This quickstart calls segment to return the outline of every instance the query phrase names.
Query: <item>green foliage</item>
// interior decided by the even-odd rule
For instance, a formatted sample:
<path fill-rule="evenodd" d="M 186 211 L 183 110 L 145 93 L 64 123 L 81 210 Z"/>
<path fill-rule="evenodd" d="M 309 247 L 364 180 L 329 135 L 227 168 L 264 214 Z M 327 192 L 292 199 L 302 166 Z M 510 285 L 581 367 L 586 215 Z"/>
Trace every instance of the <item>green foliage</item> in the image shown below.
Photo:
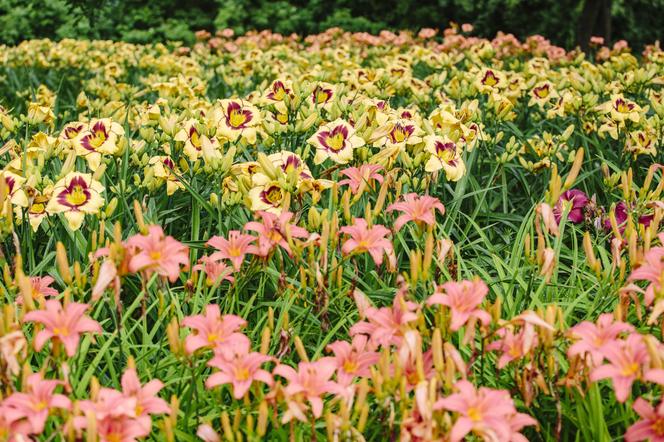
<path fill-rule="evenodd" d="M 156 0 L 147 2 L 138 0 L 0 0 L 0 43 L 15 44 L 24 39 L 45 38 L 59 39 L 68 37 L 118 39 L 139 43 L 155 41 L 178 40 L 190 44 L 194 41 L 194 31 L 201 29 L 213 30 L 230 27 L 240 34 L 255 29 L 268 29 L 284 34 L 296 33 L 303 34 L 317 33 L 335 25 L 348 30 L 376 33 L 383 29 L 418 29 L 424 27 L 445 28 L 450 21 L 473 23 L 477 35 L 490 37 L 501 31 L 513 33 L 521 38 L 534 34 L 544 35 L 556 44 L 570 48 L 574 46 L 576 26 L 583 2 L 578 0 L 345 0 L 330 1 L 278 0 Z M 662 38 L 659 20 L 664 4 L 664 0 L 612 0 L 612 40 L 626 39 L 636 48 Z"/>

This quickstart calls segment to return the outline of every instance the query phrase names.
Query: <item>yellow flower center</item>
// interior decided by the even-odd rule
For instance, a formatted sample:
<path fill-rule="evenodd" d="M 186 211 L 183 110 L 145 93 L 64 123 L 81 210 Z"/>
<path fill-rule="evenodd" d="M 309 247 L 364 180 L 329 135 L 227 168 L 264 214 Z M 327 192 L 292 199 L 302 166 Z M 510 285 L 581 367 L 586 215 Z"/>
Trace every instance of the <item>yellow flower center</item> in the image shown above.
<path fill-rule="evenodd" d="M 318 91 L 316 94 L 316 103 L 318 104 L 322 104 L 328 101 L 329 97 L 329 95 L 327 92 L 323 91 Z"/>
<path fill-rule="evenodd" d="M 213 333 L 209 333 L 207 336 L 207 338 L 208 342 L 212 343 L 217 341 L 218 337 L 217 334 Z"/>
<path fill-rule="evenodd" d="M 40 401 L 33 406 L 34 410 L 38 412 L 43 410 L 47 408 L 48 406 L 48 405 L 44 400 Z"/>
<path fill-rule="evenodd" d="M 623 101 L 619 101 L 616 107 L 616 110 L 621 113 L 629 113 L 630 111 L 628 104 Z"/>
<path fill-rule="evenodd" d="M 53 334 L 57 336 L 63 337 L 67 337 L 69 335 L 69 331 L 65 328 L 61 328 L 57 327 L 53 329 Z"/>
<path fill-rule="evenodd" d="M 535 95 L 540 98 L 546 98 L 549 94 L 549 90 L 548 86 L 542 86 L 544 87 L 534 89 Z"/>
<path fill-rule="evenodd" d="M 95 132 L 94 131 L 94 136 L 90 138 L 90 143 L 94 148 L 98 148 L 105 142 L 107 138 L 105 132 L 100 130 Z"/>
<path fill-rule="evenodd" d="M 342 149 L 344 145 L 344 139 L 343 134 L 339 133 L 336 133 L 336 134 L 332 136 L 328 136 L 326 141 L 331 150 L 337 151 Z"/>
<path fill-rule="evenodd" d="M 241 381 L 245 381 L 249 379 L 250 378 L 250 374 L 248 369 L 243 367 L 236 370 L 236 379 Z"/>
<path fill-rule="evenodd" d="M 470 419 L 474 422 L 477 422 L 482 420 L 482 414 L 480 410 L 475 407 L 471 407 L 470 409 L 469 407 L 467 414 Z"/>
<path fill-rule="evenodd" d="M 240 110 L 234 110 L 230 112 L 230 117 L 229 119 L 231 126 L 236 127 L 236 128 L 240 126 L 246 122 L 246 117 L 244 113 Z"/>
<path fill-rule="evenodd" d="M 498 81 L 494 74 L 490 72 L 488 72 L 485 76 L 483 80 L 483 84 L 490 87 L 495 86 L 498 82 Z"/>
<path fill-rule="evenodd" d="M 279 113 L 276 117 L 277 121 L 278 121 L 282 124 L 286 124 L 288 121 L 288 115 L 286 114 Z"/>
<path fill-rule="evenodd" d="M 69 194 L 66 195 L 66 199 L 69 204 L 73 206 L 79 206 L 84 204 L 87 200 L 87 196 L 82 186 L 76 185 Z"/>
<path fill-rule="evenodd" d="M 149 255 L 151 259 L 155 261 L 160 259 L 162 255 L 161 252 L 157 251 L 151 251 Z"/>
<path fill-rule="evenodd" d="M 122 434 L 118 433 L 119 432 L 114 432 L 106 435 L 106 440 L 109 442 L 122 442 L 123 439 Z"/>
<path fill-rule="evenodd" d="M 392 133 L 392 138 L 393 138 L 395 142 L 403 142 L 406 138 L 406 134 L 404 130 L 402 128 L 398 127 L 399 128 L 394 129 Z"/>
<path fill-rule="evenodd" d="M 30 211 L 30 213 L 35 214 L 41 214 L 45 212 L 45 205 L 42 203 L 35 203 L 31 206 Z"/>
<path fill-rule="evenodd" d="M 348 373 L 354 373 L 357 371 L 358 367 L 355 361 L 349 360 L 348 360 L 344 362 L 343 366 L 343 370 Z"/>
<path fill-rule="evenodd" d="M 278 88 L 273 95 L 274 99 L 275 100 L 279 101 L 283 100 L 286 94 L 285 89 L 283 88 Z"/>
<path fill-rule="evenodd" d="M 439 158 L 445 162 L 448 163 L 454 160 L 455 153 L 453 150 L 449 149 L 445 149 L 439 154 Z"/>
<path fill-rule="evenodd" d="M 280 188 L 276 186 L 272 186 L 266 193 L 265 191 L 265 197 L 269 203 L 276 205 L 281 201 L 282 197 L 282 193 Z"/>
<path fill-rule="evenodd" d="M 202 145 L 200 138 L 200 137 L 197 131 L 193 131 L 193 132 L 190 138 L 191 143 L 196 149 L 200 149 Z"/>
<path fill-rule="evenodd" d="M 651 427 L 652 430 L 659 436 L 664 436 L 664 419 L 657 419 Z"/>
<path fill-rule="evenodd" d="M 229 250 L 229 255 L 233 257 L 238 257 L 242 255 L 242 252 L 240 248 L 238 247 L 230 247 Z"/>
<path fill-rule="evenodd" d="M 639 368 L 639 363 L 638 365 L 636 362 L 629 364 L 622 368 L 621 373 L 622 376 L 626 376 L 627 377 L 635 375 L 638 372 Z"/>

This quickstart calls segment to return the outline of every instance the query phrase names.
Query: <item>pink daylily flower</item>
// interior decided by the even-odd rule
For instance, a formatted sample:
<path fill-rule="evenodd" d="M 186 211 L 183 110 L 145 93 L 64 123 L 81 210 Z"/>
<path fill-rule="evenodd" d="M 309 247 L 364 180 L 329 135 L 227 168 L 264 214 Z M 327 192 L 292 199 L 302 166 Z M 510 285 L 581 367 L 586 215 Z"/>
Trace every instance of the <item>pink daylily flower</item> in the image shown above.
<path fill-rule="evenodd" d="M 156 379 L 151 380 L 144 385 L 141 384 L 136 371 L 134 368 L 127 368 L 121 377 L 122 393 L 125 397 L 135 399 L 136 403 L 135 413 L 137 417 L 148 417 L 153 414 L 170 413 L 170 408 L 167 402 L 157 396 L 158 392 L 162 389 L 164 385 L 160 380 Z M 150 431 L 150 425 L 146 430 Z"/>
<path fill-rule="evenodd" d="M 590 375 L 590 380 L 594 382 L 611 377 L 616 398 L 620 402 L 625 402 L 631 392 L 633 381 L 640 380 L 664 384 L 664 369 L 649 369 L 650 357 L 647 348 L 642 336 L 637 333 L 633 333 L 625 340 L 605 348 L 602 353 L 609 363 L 595 368 Z"/>
<path fill-rule="evenodd" d="M 445 305 L 451 310 L 451 317 L 450 330 L 456 331 L 468 322 L 469 319 L 473 317 L 478 319 L 484 325 L 488 325 L 491 320 L 491 316 L 485 311 L 478 307 L 487 295 L 488 291 L 487 285 L 481 279 L 477 279 L 472 281 L 466 280 L 459 282 L 450 281 L 436 288 L 436 293 L 427 299 L 427 305 Z"/>
<path fill-rule="evenodd" d="M 524 357 L 537 347 L 538 343 L 538 339 L 533 326 L 527 323 L 518 333 L 514 333 L 511 329 L 503 328 L 496 331 L 496 335 L 501 338 L 491 343 L 486 347 L 488 351 L 497 350 L 503 352 L 498 361 L 497 367 L 501 369 L 514 360 L 518 360 Z"/>
<path fill-rule="evenodd" d="M 55 389 L 64 382 L 56 380 L 45 380 L 39 372 L 28 376 L 27 388 L 27 392 L 18 392 L 14 393 L 2 401 L 2 407 L 6 407 L 4 414 L 16 422 L 12 425 L 13 431 L 24 434 L 41 434 L 44 430 L 45 424 L 51 409 L 56 408 L 68 410 L 71 408 L 71 401 L 65 396 L 61 394 L 54 394 Z"/>
<path fill-rule="evenodd" d="M 332 352 L 337 365 L 337 380 L 340 385 L 347 386 L 351 384 L 356 377 L 366 377 L 370 376 L 370 367 L 376 364 L 380 358 L 380 354 L 374 351 L 369 344 L 367 336 L 358 334 L 353 337 L 352 343 L 339 340 L 328 345 L 327 350 Z"/>
<path fill-rule="evenodd" d="M 662 402 L 655 408 L 643 398 L 637 398 L 633 405 L 633 408 L 641 418 L 641 419 L 628 428 L 624 436 L 625 442 L 638 442 L 643 441 L 660 442 L 664 442 L 664 402 Z"/>
<path fill-rule="evenodd" d="M 362 190 L 368 187 L 372 187 L 373 181 L 377 181 L 382 184 L 383 182 L 383 176 L 378 173 L 383 167 L 376 164 L 363 164 L 358 167 L 350 167 L 343 170 L 340 173 L 348 178 L 339 181 L 339 186 L 348 185 L 354 195 L 358 194 Z"/>
<path fill-rule="evenodd" d="M 330 393 L 335 393 L 339 391 L 339 387 L 335 382 L 330 379 L 335 372 L 337 367 L 337 363 L 335 359 L 331 357 L 324 357 L 314 362 L 299 362 L 297 371 L 291 367 L 286 365 L 278 365 L 273 371 L 274 374 L 281 376 L 288 380 L 289 384 L 285 388 L 285 392 L 288 396 L 292 396 L 302 394 L 310 404 L 314 417 L 319 418 L 322 414 L 324 404 L 321 396 Z"/>
<path fill-rule="evenodd" d="M 309 236 L 307 230 L 303 228 L 290 223 L 294 214 L 290 212 L 283 212 L 279 215 L 263 211 L 257 211 L 263 222 L 252 221 L 245 224 L 245 229 L 256 232 L 258 236 L 258 247 L 257 251 L 259 256 L 267 257 L 275 247 L 281 246 L 291 257 L 293 253 L 289 245 L 288 238 L 306 238 Z"/>
<path fill-rule="evenodd" d="M 180 265 L 187 267 L 189 263 L 188 248 L 184 245 L 170 236 L 165 236 L 163 231 L 160 226 L 153 225 L 149 227 L 147 236 L 138 234 L 131 237 L 126 241 L 128 245 L 137 249 L 137 253 L 132 257 L 129 263 L 129 270 L 132 272 L 145 271 L 149 273 L 155 272 L 161 276 L 167 277 L 171 282 L 175 282 L 178 278 L 180 274 Z"/>
<path fill-rule="evenodd" d="M 569 330 L 568 334 L 573 338 L 579 339 L 568 348 L 567 353 L 569 357 L 586 354 L 590 356 L 594 366 L 600 365 L 604 358 L 604 350 L 614 346 L 619 345 L 618 338 L 621 333 L 630 332 L 634 332 L 634 326 L 620 321 L 616 321 L 612 313 L 601 314 L 596 323 L 597 324 L 586 321 L 576 325 Z"/>
<path fill-rule="evenodd" d="M 400 228 L 409 221 L 414 221 L 419 225 L 424 224 L 431 225 L 435 225 L 435 210 L 437 209 L 442 215 L 446 212 L 442 203 L 437 198 L 426 195 L 420 196 L 415 193 L 409 193 L 403 196 L 403 201 L 397 202 L 388 206 L 387 211 L 398 211 L 402 212 L 395 222 L 394 227 L 397 232 Z"/>
<path fill-rule="evenodd" d="M 102 328 L 98 322 L 84 315 L 85 311 L 89 308 L 87 304 L 75 303 L 71 303 L 67 304 L 63 307 L 58 300 L 48 300 L 45 304 L 47 309 L 28 312 L 24 317 L 24 321 L 41 323 L 45 328 L 37 333 L 34 340 L 35 350 L 40 351 L 48 340 L 52 338 L 56 339 L 64 345 L 66 353 L 69 357 L 73 357 L 77 349 L 81 333 L 88 332 L 102 333 Z"/>
<path fill-rule="evenodd" d="M 381 346 L 400 345 L 403 339 L 407 324 L 417 320 L 418 317 L 416 311 L 419 307 L 416 303 L 404 300 L 402 294 L 398 293 L 394 299 L 392 307 L 388 307 L 376 308 L 371 306 L 365 308 L 366 321 L 361 321 L 353 325 L 350 330 L 350 335 L 354 336 L 358 334 L 362 334 L 370 336 L 372 345 Z"/>
<path fill-rule="evenodd" d="M 215 260 L 209 256 L 204 256 L 199 259 L 199 263 L 193 267 L 193 271 L 204 271 L 206 275 L 206 281 L 209 285 L 213 285 L 223 280 L 226 280 L 232 283 L 236 279 L 232 276 L 234 269 L 223 262 Z"/>
<path fill-rule="evenodd" d="M 246 254 L 258 254 L 258 248 L 253 243 L 257 238 L 247 234 L 242 234 L 240 231 L 235 230 L 228 232 L 228 240 L 220 236 L 213 236 L 206 244 L 219 250 L 209 257 L 214 260 L 226 259 L 230 260 L 236 271 L 239 271 Z"/>
<path fill-rule="evenodd" d="M 465 380 L 460 380 L 454 385 L 459 392 L 438 400 L 434 405 L 434 409 L 445 409 L 459 414 L 449 435 L 451 442 L 457 442 L 463 440 L 468 433 L 472 432 L 489 440 L 504 441 L 514 440 L 514 432 L 524 426 L 536 424 L 535 420 L 525 414 L 517 413 L 512 400 L 508 392 L 504 390 L 496 390 L 484 387 L 477 389 L 469 382 Z"/>
<path fill-rule="evenodd" d="M 227 345 L 243 344 L 241 341 L 248 341 L 248 339 L 244 334 L 237 332 L 240 328 L 246 325 L 246 321 L 238 316 L 232 315 L 220 315 L 219 305 L 211 304 L 206 307 L 205 315 L 194 315 L 185 317 L 182 322 L 183 326 L 193 329 L 194 333 L 187 336 L 185 342 L 185 349 L 190 355 L 200 348 L 210 348 L 218 350 Z"/>
<path fill-rule="evenodd" d="M 108 388 L 101 388 L 95 401 L 87 400 L 79 402 L 79 409 L 87 415 L 94 417 L 96 421 L 94 429 L 100 442 L 133 442 L 150 434 L 151 425 L 149 416 L 137 416 L 137 397 L 129 397 L 116 390 Z M 88 426 L 88 419 L 84 415 L 74 418 L 74 424 L 77 429 L 85 429 L 92 431 Z"/>
<path fill-rule="evenodd" d="M 233 388 L 233 394 L 236 399 L 241 399 L 247 392 L 254 381 L 259 381 L 271 386 L 273 385 L 273 379 L 271 374 L 267 371 L 260 368 L 264 363 L 273 360 L 269 356 L 256 352 L 250 352 L 250 346 L 248 341 L 241 341 L 234 345 L 229 345 L 222 351 L 217 353 L 207 364 L 213 367 L 219 369 L 219 371 L 211 375 L 207 380 L 205 384 L 207 388 L 212 388 L 219 385 L 232 384 Z"/>
<path fill-rule="evenodd" d="M 654 247 L 645 253 L 644 259 L 641 265 L 633 271 L 628 278 L 628 281 L 647 281 L 649 284 L 645 291 L 644 297 L 644 301 L 647 306 L 651 305 L 658 294 L 664 293 L 664 246 Z M 664 234 L 659 236 L 664 244 Z"/>
<path fill-rule="evenodd" d="M 391 232 L 387 228 L 381 225 L 375 225 L 369 228 L 365 219 L 361 218 L 355 218 L 353 226 L 344 226 L 340 228 L 340 232 L 351 236 L 344 243 L 342 247 L 342 252 L 347 255 L 353 252 L 368 252 L 377 266 L 381 265 L 383 261 L 383 255 L 387 254 L 390 258 L 394 253 L 392 242 L 385 237 Z"/>

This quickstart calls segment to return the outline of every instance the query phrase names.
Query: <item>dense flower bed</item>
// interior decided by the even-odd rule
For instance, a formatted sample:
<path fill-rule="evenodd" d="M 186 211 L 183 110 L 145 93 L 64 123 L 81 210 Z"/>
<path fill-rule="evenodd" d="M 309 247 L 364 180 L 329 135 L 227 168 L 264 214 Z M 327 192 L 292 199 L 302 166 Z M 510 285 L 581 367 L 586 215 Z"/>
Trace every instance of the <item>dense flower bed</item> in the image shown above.
<path fill-rule="evenodd" d="M 331 31 L 302 40 L 266 32 L 235 37 L 228 31 L 200 37 L 192 48 L 96 41 L 30 41 L 0 50 L 0 179 L 0 234 L 3 271 L 0 300 L 0 441 L 75 440 L 119 442 L 139 440 L 372 440 L 439 441 L 602 440 L 664 440 L 664 407 L 660 404 L 664 373 L 664 251 L 661 146 L 664 111 L 664 54 L 656 44 L 635 55 L 623 41 L 610 48 L 595 40 L 592 54 L 566 52 L 535 36 L 523 43 L 506 34 L 490 41 L 467 36 L 467 27 L 375 36 Z"/>

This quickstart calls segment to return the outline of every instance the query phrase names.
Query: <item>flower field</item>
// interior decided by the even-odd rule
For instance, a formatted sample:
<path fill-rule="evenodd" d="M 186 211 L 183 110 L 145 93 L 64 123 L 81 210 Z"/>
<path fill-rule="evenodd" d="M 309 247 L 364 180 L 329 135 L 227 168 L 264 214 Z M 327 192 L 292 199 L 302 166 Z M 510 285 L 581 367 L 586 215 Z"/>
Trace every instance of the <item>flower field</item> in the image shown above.
<path fill-rule="evenodd" d="M 194 46 L 75 40 L 32 40 L 0 50 L 0 441 L 363 441 L 555 441 L 664 440 L 664 161 L 664 53 L 656 44 L 636 53 L 623 41 L 608 47 L 595 38 L 590 54 L 560 49 L 538 35 L 522 41 L 504 33 L 491 40 L 472 37 L 468 25 L 440 32 L 352 34 L 335 29 L 303 39 L 265 32 L 235 36 L 228 30 L 211 35 L 201 31 Z"/>

